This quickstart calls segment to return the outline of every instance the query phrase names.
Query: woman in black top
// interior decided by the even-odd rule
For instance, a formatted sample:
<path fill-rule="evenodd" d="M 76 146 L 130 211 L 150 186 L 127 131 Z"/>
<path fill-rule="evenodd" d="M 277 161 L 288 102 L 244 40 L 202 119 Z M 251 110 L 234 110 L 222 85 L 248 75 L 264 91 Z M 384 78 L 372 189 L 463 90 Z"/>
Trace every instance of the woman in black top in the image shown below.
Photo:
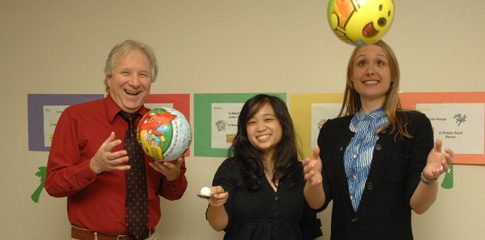
<path fill-rule="evenodd" d="M 454 156 L 450 148 L 441 153 L 441 141 L 437 140 L 433 149 L 433 134 L 431 124 L 424 114 L 416 111 L 402 109 L 398 98 L 399 74 L 398 63 L 390 47 L 382 40 L 375 44 L 356 47 L 348 63 L 346 88 L 342 108 L 338 118 L 329 120 L 322 126 L 318 139 L 321 160 L 323 164 L 323 193 L 319 193 L 322 201 L 309 204 L 315 208 L 321 206 L 326 207 L 333 199 L 331 240 L 409 240 L 413 239 L 411 224 L 411 210 L 419 214 L 428 210 L 436 199 L 438 188 L 436 181 L 440 175 L 448 170 Z M 314 165 L 305 166 L 305 171 L 310 171 Z M 315 158 L 308 162 L 320 160 Z"/>
<path fill-rule="evenodd" d="M 306 205 L 303 190 L 306 184 L 303 174 L 302 165 L 298 158 L 299 154 L 297 148 L 294 127 L 285 102 L 278 98 L 270 95 L 260 94 L 248 100 L 244 105 L 240 113 L 238 121 L 238 131 L 230 150 L 231 157 L 225 160 L 218 169 L 213 180 L 212 194 L 207 212 L 207 218 L 211 226 L 217 231 L 225 231 L 224 239 L 261 240 L 286 240 L 313 239 L 322 235 L 320 228 L 320 222 L 316 217 L 316 213 Z"/>

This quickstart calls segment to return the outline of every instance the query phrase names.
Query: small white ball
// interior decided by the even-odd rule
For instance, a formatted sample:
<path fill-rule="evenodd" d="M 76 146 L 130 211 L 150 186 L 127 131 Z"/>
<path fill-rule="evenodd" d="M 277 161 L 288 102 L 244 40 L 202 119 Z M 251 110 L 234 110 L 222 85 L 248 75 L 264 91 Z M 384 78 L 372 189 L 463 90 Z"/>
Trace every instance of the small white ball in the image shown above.
<path fill-rule="evenodd" d="M 208 187 L 203 187 L 200 189 L 200 193 L 198 194 L 205 196 L 210 197 L 212 193 L 210 188 Z"/>

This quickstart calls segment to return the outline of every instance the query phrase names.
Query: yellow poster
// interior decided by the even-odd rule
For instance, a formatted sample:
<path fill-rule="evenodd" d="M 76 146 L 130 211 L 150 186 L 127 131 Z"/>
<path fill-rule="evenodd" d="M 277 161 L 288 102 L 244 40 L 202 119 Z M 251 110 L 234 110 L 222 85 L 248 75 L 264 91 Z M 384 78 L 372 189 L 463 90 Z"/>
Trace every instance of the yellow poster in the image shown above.
<path fill-rule="evenodd" d="M 312 150 L 315 145 L 321 125 L 328 119 L 337 117 L 340 110 L 343 97 L 343 93 L 314 93 L 312 94 L 289 94 L 289 107 L 290 113 L 294 122 L 295 128 L 301 143 L 302 150 L 304 155 L 310 157 L 312 153 Z"/>

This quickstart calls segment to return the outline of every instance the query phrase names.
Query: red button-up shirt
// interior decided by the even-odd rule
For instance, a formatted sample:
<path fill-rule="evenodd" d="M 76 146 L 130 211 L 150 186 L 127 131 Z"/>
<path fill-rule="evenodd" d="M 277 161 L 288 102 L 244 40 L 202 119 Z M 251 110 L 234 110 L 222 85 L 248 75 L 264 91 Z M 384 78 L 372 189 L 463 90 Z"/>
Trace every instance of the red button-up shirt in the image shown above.
<path fill-rule="evenodd" d="M 128 232 L 125 219 L 126 209 L 125 199 L 126 191 L 126 184 L 125 171 L 110 171 L 98 175 L 94 174 L 90 168 L 90 160 L 95 154 L 103 142 L 107 139 L 111 132 L 115 132 L 117 138 L 123 141 L 128 125 L 118 114 L 120 109 L 109 95 L 105 99 L 69 106 L 62 114 L 56 126 L 48 160 L 45 187 L 47 192 L 54 197 L 68 197 L 68 216 L 71 224 L 104 233 L 123 234 Z M 175 181 L 169 182 L 163 176 L 148 165 L 148 161 L 153 161 L 145 155 L 146 166 L 149 216 L 149 228 L 155 228 L 161 216 L 159 194 L 167 199 L 172 200 L 181 198 L 187 187 L 187 182 L 185 176 L 185 163 L 181 168 L 182 175 Z M 116 147 L 111 151 L 118 151 L 124 149 L 124 142 Z M 149 110 L 143 107 L 138 112 L 141 116 Z"/>

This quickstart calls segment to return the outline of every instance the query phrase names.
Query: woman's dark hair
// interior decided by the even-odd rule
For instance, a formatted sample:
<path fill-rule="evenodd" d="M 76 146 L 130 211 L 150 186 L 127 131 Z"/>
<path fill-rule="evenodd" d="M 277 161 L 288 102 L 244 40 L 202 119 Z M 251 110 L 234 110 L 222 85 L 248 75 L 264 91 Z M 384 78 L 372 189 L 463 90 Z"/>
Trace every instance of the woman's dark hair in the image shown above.
<path fill-rule="evenodd" d="M 242 166 L 244 180 L 244 184 L 248 190 L 255 190 L 259 189 L 265 176 L 261 152 L 252 146 L 248 139 L 247 130 L 247 126 L 249 119 L 253 117 L 265 104 L 270 104 L 275 113 L 276 118 L 280 124 L 282 129 L 282 134 L 281 141 L 277 144 L 274 156 L 274 173 L 272 181 L 274 183 L 283 179 L 287 179 L 290 184 L 302 176 L 301 164 L 298 160 L 299 155 L 301 155 L 297 146 L 295 131 L 292 120 L 285 102 L 277 97 L 265 94 L 258 94 L 246 101 L 241 110 L 238 120 L 238 130 L 231 147 L 229 150 L 229 156 L 235 158 Z"/>

